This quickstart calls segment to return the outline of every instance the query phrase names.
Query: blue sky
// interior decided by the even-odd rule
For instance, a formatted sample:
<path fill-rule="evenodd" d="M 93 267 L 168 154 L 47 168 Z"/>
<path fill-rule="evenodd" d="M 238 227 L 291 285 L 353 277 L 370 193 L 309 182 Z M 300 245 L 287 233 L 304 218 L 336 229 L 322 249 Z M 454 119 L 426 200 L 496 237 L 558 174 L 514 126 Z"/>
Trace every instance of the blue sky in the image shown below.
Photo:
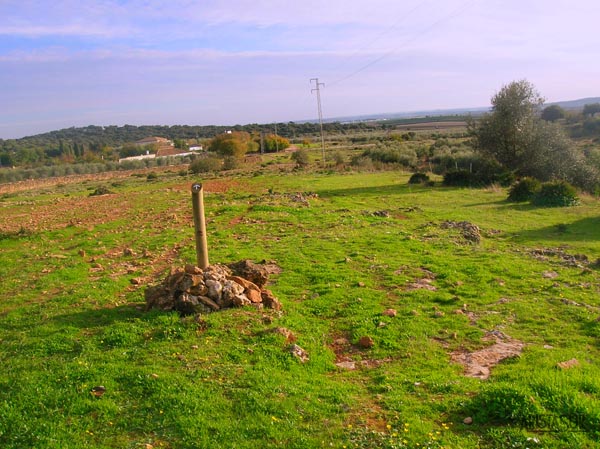
<path fill-rule="evenodd" d="M 323 84 L 322 101 L 324 117 L 464 107 L 486 106 L 494 92 L 513 80 L 529 79 L 549 102 L 600 96 L 600 3 L 596 0 L 373 0 L 288 1 L 254 0 L 155 1 L 149 0 L 58 0 L 52 1 L 0 0 L 0 138 L 15 138 L 70 126 L 166 124 L 235 124 L 279 122 L 316 118 L 318 107 L 308 79 L 318 77 Z"/>

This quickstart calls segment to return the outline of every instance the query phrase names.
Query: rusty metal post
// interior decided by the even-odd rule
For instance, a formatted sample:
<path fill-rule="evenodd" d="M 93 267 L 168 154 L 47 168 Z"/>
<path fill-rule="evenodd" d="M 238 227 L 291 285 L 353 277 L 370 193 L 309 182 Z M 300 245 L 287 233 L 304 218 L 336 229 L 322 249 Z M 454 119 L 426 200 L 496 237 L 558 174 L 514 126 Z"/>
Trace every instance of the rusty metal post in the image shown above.
<path fill-rule="evenodd" d="M 206 269 L 209 265 L 207 244 L 206 227 L 203 196 L 203 186 L 199 183 L 194 183 L 191 188 L 192 192 L 193 218 L 194 216 L 195 234 L 197 261 L 197 266 L 202 269 Z"/>

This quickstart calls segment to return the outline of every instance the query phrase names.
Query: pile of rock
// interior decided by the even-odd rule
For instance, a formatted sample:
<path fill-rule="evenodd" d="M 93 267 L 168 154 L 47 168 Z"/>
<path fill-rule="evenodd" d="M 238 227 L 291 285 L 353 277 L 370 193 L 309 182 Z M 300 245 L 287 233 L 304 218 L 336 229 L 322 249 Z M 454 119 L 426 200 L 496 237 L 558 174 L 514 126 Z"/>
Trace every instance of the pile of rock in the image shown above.
<path fill-rule="evenodd" d="M 256 264 L 247 260 L 228 265 L 212 265 L 204 270 L 188 264 L 184 269 L 173 269 L 163 282 L 155 286 L 148 287 L 145 292 L 146 309 L 174 310 L 183 315 L 214 312 L 226 308 L 252 305 L 256 307 L 264 307 L 281 310 L 281 303 L 273 295 L 271 291 L 264 288 L 270 274 L 278 271 L 278 267 L 273 264 Z"/>

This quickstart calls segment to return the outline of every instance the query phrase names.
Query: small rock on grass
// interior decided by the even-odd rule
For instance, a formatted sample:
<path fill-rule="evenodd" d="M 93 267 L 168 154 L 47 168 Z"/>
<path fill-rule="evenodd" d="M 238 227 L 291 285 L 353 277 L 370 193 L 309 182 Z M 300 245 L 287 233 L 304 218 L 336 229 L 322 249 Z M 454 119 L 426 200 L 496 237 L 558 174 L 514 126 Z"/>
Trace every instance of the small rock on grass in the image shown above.
<path fill-rule="evenodd" d="M 309 356 L 307 352 L 302 348 L 296 344 L 293 344 L 288 347 L 289 351 L 292 355 L 300 360 L 300 362 L 304 363 L 308 361 L 309 360 Z"/>
<path fill-rule="evenodd" d="M 569 369 L 580 365 L 579 361 L 575 358 L 569 360 L 562 362 L 557 363 L 557 367 L 564 370 L 565 369 Z"/>
<path fill-rule="evenodd" d="M 372 337 L 368 336 L 364 336 L 362 337 L 361 337 L 358 343 L 358 344 L 361 348 L 368 349 L 373 347 L 374 345 L 374 341 Z"/>
<path fill-rule="evenodd" d="M 395 309 L 386 309 L 383 313 L 384 316 L 393 317 L 395 317 L 397 314 L 397 310 Z"/>

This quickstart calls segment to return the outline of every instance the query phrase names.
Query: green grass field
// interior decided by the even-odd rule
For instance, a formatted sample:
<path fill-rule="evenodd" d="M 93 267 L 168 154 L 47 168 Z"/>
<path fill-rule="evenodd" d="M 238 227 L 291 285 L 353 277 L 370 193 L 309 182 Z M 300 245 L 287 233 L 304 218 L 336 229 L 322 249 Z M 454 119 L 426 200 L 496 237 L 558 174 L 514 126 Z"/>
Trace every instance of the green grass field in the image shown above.
<path fill-rule="evenodd" d="M 151 182 L 140 176 L 102 183 L 114 193 L 104 196 L 89 196 L 101 183 L 91 181 L 14 192 L 0 197 L 0 447 L 5 448 L 425 448 L 591 448 L 600 446 L 600 206 L 596 198 L 583 197 L 580 205 L 569 208 L 542 208 L 505 202 L 506 190 L 408 186 L 409 174 L 398 172 L 355 173 L 282 172 L 204 180 L 211 263 L 227 263 L 245 259 L 274 261 L 283 269 L 268 285 L 283 304 L 283 312 L 242 308 L 194 317 L 144 310 L 144 287 L 162 281 L 169 269 L 196 261 L 189 185 L 198 179 L 164 172 Z M 451 353 L 476 351 L 492 344 L 483 338 L 492 331 L 525 343 L 521 356 L 505 359 L 491 369 L 489 380 L 465 376 L 463 366 L 452 361 Z M 481 228 L 479 244 L 466 241 L 459 230 L 443 223 L 467 221 Z M 275 328 L 287 328 L 311 359 L 303 363 L 287 351 L 290 341 Z M 363 337 L 371 337 L 372 348 L 358 344 Z M 570 369 L 556 364 L 577 358 Z M 92 394 L 96 386 L 106 387 L 103 395 Z M 383 312 L 395 308 L 395 317 Z"/>

